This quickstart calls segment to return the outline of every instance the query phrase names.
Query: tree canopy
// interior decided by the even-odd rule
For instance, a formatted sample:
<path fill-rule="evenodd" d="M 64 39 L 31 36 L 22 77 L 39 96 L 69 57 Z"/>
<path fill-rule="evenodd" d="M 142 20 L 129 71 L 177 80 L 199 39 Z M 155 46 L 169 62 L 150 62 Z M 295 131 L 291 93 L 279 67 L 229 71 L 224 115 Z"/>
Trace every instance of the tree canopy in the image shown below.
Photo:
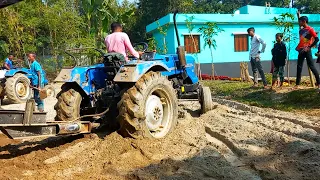
<path fill-rule="evenodd" d="M 265 5 L 266 1 L 271 3 L 271 6 L 284 7 L 289 7 L 291 0 L 189 0 L 143 0 L 132 2 L 125 0 L 120 4 L 117 0 L 25 0 L 17 4 L 1 9 L 0 10 L 0 58 L 2 59 L 10 53 L 14 53 L 16 56 L 23 57 L 25 53 L 32 52 L 49 55 L 56 57 L 59 52 L 69 48 L 90 47 L 96 47 L 101 49 L 105 49 L 103 41 L 105 36 L 109 33 L 109 26 L 114 20 L 124 24 L 124 28 L 133 42 L 146 41 L 148 38 L 145 31 L 146 26 L 169 13 L 178 10 L 182 13 L 232 13 L 240 7 L 248 4 L 253 5 Z M 294 7 L 302 8 L 304 13 L 319 13 L 320 7 L 318 0 L 294 0 Z"/>

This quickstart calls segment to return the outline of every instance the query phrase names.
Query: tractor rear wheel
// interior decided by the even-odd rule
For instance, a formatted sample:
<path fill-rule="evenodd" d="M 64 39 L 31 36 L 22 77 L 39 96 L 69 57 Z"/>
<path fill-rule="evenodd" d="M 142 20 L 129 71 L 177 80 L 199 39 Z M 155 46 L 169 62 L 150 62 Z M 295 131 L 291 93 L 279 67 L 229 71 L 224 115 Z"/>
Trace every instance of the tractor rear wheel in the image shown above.
<path fill-rule="evenodd" d="M 26 75 L 18 73 L 12 77 L 6 79 L 5 86 L 5 94 L 11 103 L 15 103 L 17 104 L 26 102 L 27 100 L 31 98 L 32 93 L 32 89 L 30 87 L 30 81 Z"/>
<path fill-rule="evenodd" d="M 55 120 L 58 121 L 73 121 L 78 118 L 80 117 L 80 107 L 82 99 L 82 97 L 80 93 L 74 89 L 70 87 L 62 87 L 62 91 L 57 95 L 58 102 L 55 104 L 54 108 L 56 111 L 56 115 Z"/>
<path fill-rule="evenodd" d="M 213 110 L 213 106 L 212 99 L 211 91 L 209 87 L 205 87 L 201 86 L 199 88 L 199 101 L 201 105 L 201 113 L 203 114 L 208 112 L 212 110 Z"/>
<path fill-rule="evenodd" d="M 159 73 L 153 72 L 148 72 L 139 79 L 134 86 L 127 90 L 123 95 L 117 106 L 118 106 L 119 112 L 117 119 L 120 125 L 120 129 L 118 132 L 123 136 L 137 138 L 162 138 L 171 132 L 176 127 L 178 116 L 178 103 L 176 93 L 170 81 Z"/>

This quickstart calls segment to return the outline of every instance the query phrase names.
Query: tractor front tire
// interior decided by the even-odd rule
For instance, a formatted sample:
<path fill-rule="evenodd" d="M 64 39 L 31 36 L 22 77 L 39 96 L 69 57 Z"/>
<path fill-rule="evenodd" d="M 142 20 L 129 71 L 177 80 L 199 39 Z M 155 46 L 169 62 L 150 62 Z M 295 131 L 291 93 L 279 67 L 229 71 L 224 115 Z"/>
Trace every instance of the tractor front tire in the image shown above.
<path fill-rule="evenodd" d="M 199 92 L 200 96 L 199 97 L 199 101 L 201 105 L 201 113 L 203 114 L 208 112 L 212 110 L 213 110 L 213 105 L 211 91 L 209 87 L 201 86 L 199 88 Z"/>
<path fill-rule="evenodd" d="M 178 102 L 176 93 L 170 81 L 158 72 L 153 72 L 151 71 L 142 76 L 136 83 L 136 84 L 125 92 L 117 105 L 119 112 L 117 119 L 120 125 L 118 133 L 125 137 L 140 138 L 162 138 L 173 131 L 177 123 L 178 115 Z"/>
<path fill-rule="evenodd" d="M 55 120 L 58 121 L 73 121 L 80 117 L 80 107 L 82 99 L 82 97 L 80 93 L 74 89 L 70 87 L 63 87 L 61 92 L 57 95 L 58 102 L 55 104 L 54 108 L 56 111 L 56 115 Z"/>
<path fill-rule="evenodd" d="M 30 80 L 23 74 L 18 73 L 12 77 L 6 79 L 5 86 L 5 94 L 11 103 L 13 103 L 17 104 L 26 102 L 27 100 L 31 98 L 32 94 L 32 90 L 30 87 Z"/>

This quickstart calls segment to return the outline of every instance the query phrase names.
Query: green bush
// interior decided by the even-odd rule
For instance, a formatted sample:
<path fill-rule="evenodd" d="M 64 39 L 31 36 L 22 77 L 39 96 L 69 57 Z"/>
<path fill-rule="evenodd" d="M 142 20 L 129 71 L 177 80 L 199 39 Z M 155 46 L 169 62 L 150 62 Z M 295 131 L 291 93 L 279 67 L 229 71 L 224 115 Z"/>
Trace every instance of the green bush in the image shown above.
<path fill-rule="evenodd" d="M 265 73 L 266 80 L 268 84 L 272 84 L 272 74 L 270 73 Z"/>

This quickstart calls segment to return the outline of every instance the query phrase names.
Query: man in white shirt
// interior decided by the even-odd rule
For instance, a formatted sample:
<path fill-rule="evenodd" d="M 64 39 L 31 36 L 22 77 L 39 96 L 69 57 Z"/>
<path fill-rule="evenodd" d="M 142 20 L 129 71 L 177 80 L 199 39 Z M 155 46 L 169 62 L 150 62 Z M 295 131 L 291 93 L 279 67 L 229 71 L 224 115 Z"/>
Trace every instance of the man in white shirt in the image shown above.
<path fill-rule="evenodd" d="M 266 47 L 266 43 L 263 41 L 259 35 L 255 34 L 255 29 L 252 27 L 250 27 L 247 31 L 249 36 L 251 37 L 251 43 L 250 56 L 250 60 L 254 78 L 254 83 L 253 87 L 258 87 L 258 76 L 257 71 L 258 71 L 261 77 L 263 82 L 264 88 L 267 88 L 267 84 L 265 76 L 261 63 L 260 54 L 263 53 L 264 53 Z M 260 44 L 262 45 L 262 49 L 260 51 Z"/>

